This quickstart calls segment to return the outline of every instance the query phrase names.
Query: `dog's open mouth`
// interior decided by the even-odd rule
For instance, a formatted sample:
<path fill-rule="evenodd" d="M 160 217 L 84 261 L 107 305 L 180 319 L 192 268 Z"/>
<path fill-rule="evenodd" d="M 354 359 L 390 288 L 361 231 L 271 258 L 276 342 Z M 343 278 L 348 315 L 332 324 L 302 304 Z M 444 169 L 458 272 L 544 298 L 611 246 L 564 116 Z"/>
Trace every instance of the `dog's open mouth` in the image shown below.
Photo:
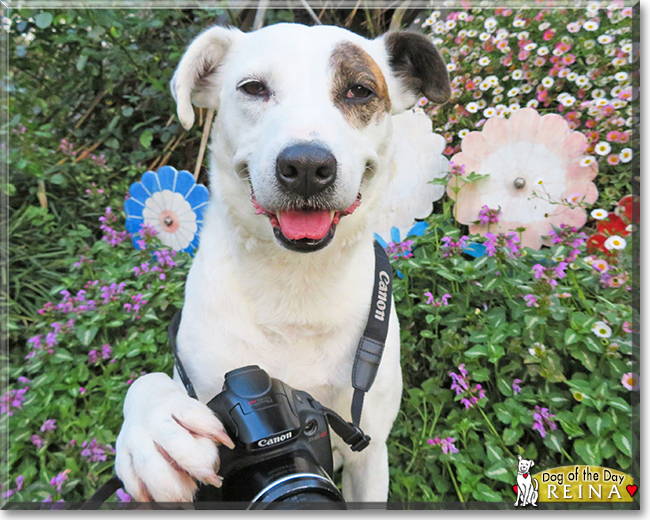
<path fill-rule="evenodd" d="M 360 204 L 361 194 L 359 193 L 354 203 L 345 210 L 340 211 L 325 209 L 315 209 L 311 208 L 282 210 L 274 213 L 263 208 L 257 201 L 253 193 L 251 199 L 257 214 L 263 214 L 268 217 L 273 228 L 277 240 L 288 249 L 299 252 L 314 252 L 326 247 L 333 239 L 337 225 L 342 217 L 352 214 Z"/>

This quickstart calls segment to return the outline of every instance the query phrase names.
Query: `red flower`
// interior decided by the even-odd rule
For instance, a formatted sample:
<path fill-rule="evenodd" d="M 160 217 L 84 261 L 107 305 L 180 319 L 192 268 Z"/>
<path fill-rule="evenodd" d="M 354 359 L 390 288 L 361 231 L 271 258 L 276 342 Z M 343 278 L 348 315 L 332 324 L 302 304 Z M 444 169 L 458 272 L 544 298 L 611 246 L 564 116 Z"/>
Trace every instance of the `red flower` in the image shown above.
<path fill-rule="evenodd" d="M 627 223 L 616 214 L 610 213 L 607 219 L 601 220 L 597 225 L 598 233 L 603 235 L 606 237 L 616 235 L 623 237 L 629 235 L 629 231 L 627 231 Z"/>
<path fill-rule="evenodd" d="M 588 239 L 586 243 L 587 247 L 587 251 L 590 253 L 595 253 L 599 251 L 604 252 L 608 252 L 604 245 L 605 240 L 606 242 L 606 237 L 600 234 L 595 234 Z"/>
<path fill-rule="evenodd" d="M 638 201 L 635 201 L 633 195 L 627 195 L 620 200 L 615 211 L 617 215 L 621 216 L 627 219 L 628 223 L 632 221 L 633 213 L 633 206 L 638 212 Z"/>

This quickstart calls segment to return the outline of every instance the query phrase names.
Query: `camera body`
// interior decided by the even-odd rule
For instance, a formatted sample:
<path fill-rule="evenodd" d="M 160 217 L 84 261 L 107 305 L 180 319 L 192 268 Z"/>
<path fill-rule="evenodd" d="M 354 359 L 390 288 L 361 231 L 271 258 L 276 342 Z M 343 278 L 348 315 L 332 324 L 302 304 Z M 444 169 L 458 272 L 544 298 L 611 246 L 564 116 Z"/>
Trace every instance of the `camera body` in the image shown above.
<path fill-rule="evenodd" d="M 209 486 L 200 489 L 197 500 L 249 502 L 249 508 L 272 508 L 282 504 L 282 508 L 303 508 L 318 502 L 320 507 L 328 505 L 344 509 L 342 496 L 332 481 L 333 462 L 328 419 L 321 406 L 308 393 L 294 389 L 277 379 L 270 378 L 268 374 L 255 364 L 227 372 L 222 392 L 209 401 L 208 406 L 221 421 L 235 444 L 234 450 L 220 449 L 220 474 L 223 478 L 223 486 L 219 489 Z"/>

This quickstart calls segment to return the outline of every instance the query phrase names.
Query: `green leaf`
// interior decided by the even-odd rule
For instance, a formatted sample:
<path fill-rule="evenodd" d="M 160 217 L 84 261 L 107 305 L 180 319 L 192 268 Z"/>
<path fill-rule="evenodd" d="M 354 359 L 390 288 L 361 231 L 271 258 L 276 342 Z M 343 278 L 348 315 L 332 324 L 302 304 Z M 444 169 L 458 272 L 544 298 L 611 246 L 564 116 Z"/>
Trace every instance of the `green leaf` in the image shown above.
<path fill-rule="evenodd" d="M 503 431 L 503 439 L 504 443 L 508 446 L 514 445 L 521 437 L 523 434 L 523 430 L 520 428 L 515 429 L 507 428 Z"/>
<path fill-rule="evenodd" d="M 631 413 L 631 406 L 621 398 L 620 397 L 616 397 L 609 400 L 608 403 L 610 406 L 616 409 L 627 413 Z"/>
<path fill-rule="evenodd" d="M 501 460 L 492 466 L 485 472 L 486 476 L 492 479 L 496 480 L 510 484 L 512 480 L 512 470 L 511 465 L 506 461 Z"/>
<path fill-rule="evenodd" d="M 620 432 L 616 432 L 613 436 L 613 440 L 617 447 L 622 453 L 628 457 L 632 457 L 632 453 L 631 432 L 624 434 Z"/>
<path fill-rule="evenodd" d="M 592 437 L 588 437 L 590 438 L 577 440 L 574 444 L 574 449 L 584 462 L 590 465 L 594 465 L 601 466 L 601 457 L 597 445 L 597 440 Z"/>
<path fill-rule="evenodd" d="M 88 59 L 88 55 L 87 54 L 82 54 L 78 59 L 77 58 L 76 67 L 78 71 L 82 71 L 84 68 L 86 64 Z"/>
<path fill-rule="evenodd" d="M 153 134 L 151 130 L 147 129 L 141 134 L 140 138 L 140 142 L 142 146 L 146 149 L 150 149 L 151 143 L 153 139 Z"/>
<path fill-rule="evenodd" d="M 489 343 L 487 347 L 487 351 L 489 355 L 489 361 L 495 365 L 505 354 L 505 350 L 500 345 Z"/>
<path fill-rule="evenodd" d="M 576 332 L 571 329 L 566 329 L 565 331 L 564 338 L 564 342 L 567 346 L 572 344 L 576 342 L 580 339 L 580 337 Z"/>
<path fill-rule="evenodd" d="M 484 483 L 478 483 L 473 493 L 474 498 L 480 501 L 495 502 L 499 502 L 503 500 L 503 498 Z"/>
<path fill-rule="evenodd" d="M 484 344 L 479 344 L 464 352 L 464 356 L 470 359 L 473 359 L 482 356 L 487 356 L 487 348 Z"/>
<path fill-rule="evenodd" d="M 98 331 L 98 327 L 90 327 L 87 329 L 80 327 L 75 329 L 76 336 L 82 344 L 84 346 L 89 346 L 94 338 Z"/>
<path fill-rule="evenodd" d="M 598 353 L 603 353 L 603 345 L 592 336 L 588 335 L 582 338 L 583 342 L 587 347 L 590 351 Z"/>
<path fill-rule="evenodd" d="M 578 437 L 584 436 L 584 431 L 576 424 L 572 422 L 560 420 L 560 424 L 563 430 L 566 432 L 570 439 Z"/>
<path fill-rule="evenodd" d="M 497 381 L 497 385 L 501 393 L 510 398 L 513 394 L 513 390 L 511 384 L 504 378 L 499 378 Z"/>
<path fill-rule="evenodd" d="M 595 355 L 591 352 L 583 350 L 579 347 L 572 347 L 569 351 L 572 357 L 579 360 L 589 371 L 593 372 L 596 367 L 597 363 L 597 359 Z"/>
<path fill-rule="evenodd" d="M 587 425 L 591 431 L 595 436 L 600 437 L 604 430 L 608 429 L 611 425 L 611 419 L 605 415 L 597 414 L 589 414 L 586 419 Z"/>
<path fill-rule="evenodd" d="M 35 18 L 35 23 L 40 29 L 44 29 L 51 25 L 53 18 L 52 14 L 48 12 L 40 12 Z"/>
<path fill-rule="evenodd" d="M 544 439 L 544 444 L 548 447 L 554 451 L 558 452 L 562 452 L 562 443 L 563 439 L 560 431 L 556 430 L 551 432 L 547 432 L 546 436 Z"/>

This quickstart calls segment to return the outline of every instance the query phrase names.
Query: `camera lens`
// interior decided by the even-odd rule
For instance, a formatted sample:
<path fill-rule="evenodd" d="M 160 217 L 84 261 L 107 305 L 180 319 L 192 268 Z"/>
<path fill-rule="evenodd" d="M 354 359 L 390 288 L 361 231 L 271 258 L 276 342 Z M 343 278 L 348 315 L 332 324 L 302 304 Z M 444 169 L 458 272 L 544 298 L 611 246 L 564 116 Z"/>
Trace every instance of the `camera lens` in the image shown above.
<path fill-rule="evenodd" d="M 228 475 L 221 490 L 223 501 L 249 501 L 249 509 L 346 509 L 342 496 L 326 472 L 315 461 L 309 452 L 300 450 L 283 454 L 238 470 Z"/>

